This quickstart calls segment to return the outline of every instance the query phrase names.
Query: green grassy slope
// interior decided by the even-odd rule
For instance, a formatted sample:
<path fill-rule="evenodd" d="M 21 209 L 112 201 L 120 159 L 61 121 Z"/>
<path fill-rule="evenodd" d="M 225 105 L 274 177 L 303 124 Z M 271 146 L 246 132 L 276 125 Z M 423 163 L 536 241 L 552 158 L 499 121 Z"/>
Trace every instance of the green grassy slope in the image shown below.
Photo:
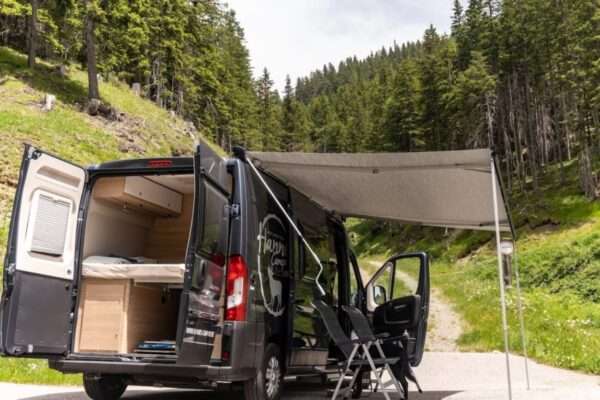
<path fill-rule="evenodd" d="M 556 366 L 600 373 L 600 203 L 589 201 L 579 194 L 575 164 L 566 167 L 565 182 L 561 183 L 558 169 L 551 170 L 546 177 L 538 195 L 517 193 L 511 200 L 515 222 L 518 227 L 517 258 L 524 290 L 524 305 L 530 354 L 537 360 Z M 500 318 L 499 295 L 495 249 L 491 234 L 456 231 L 446 232 L 440 229 L 411 227 L 393 228 L 391 234 L 375 223 L 353 221 L 350 225 L 359 256 L 381 258 L 391 251 L 424 250 L 433 254 L 432 275 L 433 284 L 441 288 L 465 319 L 467 326 L 459 344 L 464 351 L 503 350 Z M 515 289 L 508 290 L 509 313 L 511 332 L 511 349 L 517 353 L 521 348 L 518 332 Z"/>
<path fill-rule="evenodd" d="M 109 121 L 101 117 L 92 117 L 81 111 L 86 98 L 86 73 L 73 67 L 66 78 L 60 76 L 52 65 L 43 63 L 33 71 L 26 68 L 26 60 L 22 55 L 0 46 L 0 258 L 3 258 L 13 196 L 23 149 L 22 143 L 30 143 L 66 159 L 84 165 L 115 159 L 151 156 L 169 156 L 173 154 L 192 154 L 193 140 L 187 131 L 185 122 L 172 116 L 168 112 L 137 96 L 123 84 L 116 82 L 102 82 L 100 88 L 103 99 L 125 115 L 118 121 Z M 47 370 L 44 362 L 28 360 L 0 359 L 0 380 L 23 382 L 73 384 L 81 382 L 78 376 L 67 376 Z M 46 92 L 57 96 L 57 104 L 51 112 L 43 112 L 40 105 Z"/>

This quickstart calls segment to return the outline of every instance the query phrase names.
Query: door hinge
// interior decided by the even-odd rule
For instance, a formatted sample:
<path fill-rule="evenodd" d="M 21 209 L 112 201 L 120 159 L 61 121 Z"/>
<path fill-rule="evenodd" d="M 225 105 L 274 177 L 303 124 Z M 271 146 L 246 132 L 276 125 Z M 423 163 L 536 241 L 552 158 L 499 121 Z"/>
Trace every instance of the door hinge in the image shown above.
<path fill-rule="evenodd" d="M 10 263 L 8 266 L 7 270 L 7 274 L 10 276 L 14 275 L 14 274 L 16 270 L 16 264 L 14 263 Z"/>
<path fill-rule="evenodd" d="M 41 151 L 40 151 L 34 147 L 29 147 L 27 156 L 29 160 L 30 159 L 36 160 L 37 159 L 41 156 Z"/>
<path fill-rule="evenodd" d="M 229 216 L 232 218 L 236 218 L 240 216 L 240 205 L 236 203 L 235 203 L 228 206 L 227 206 L 229 209 Z"/>

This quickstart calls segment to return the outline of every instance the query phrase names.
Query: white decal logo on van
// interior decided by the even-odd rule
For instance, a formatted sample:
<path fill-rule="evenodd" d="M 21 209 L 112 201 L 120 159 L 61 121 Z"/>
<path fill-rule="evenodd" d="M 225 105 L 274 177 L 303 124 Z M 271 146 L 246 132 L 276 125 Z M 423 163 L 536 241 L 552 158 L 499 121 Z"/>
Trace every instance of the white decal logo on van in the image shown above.
<path fill-rule="evenodd" d="M 189 328 L 186 328 L 186 333 L 191 335 L 198 336 L 202 336 L 212 338 L 215 336 L 215 332 L 201 329 L 191 328 L 187 327 Z"/>
<path fill-rule="evenodd" d="M 287 245 L 287 231 L 279 218 L 273 214 L 268 214 L 260 224 L 259 229 L 258 269 L 261 292 L 265 307 L 270 314 L 277 317 L 282 315 L 285 309 L 282 297 L 282 284 L 277 274 L 287 270 L 287 262 L 288 258 Z M 265 275 L 268 280 L 268 286 L 265 282 Z"/>

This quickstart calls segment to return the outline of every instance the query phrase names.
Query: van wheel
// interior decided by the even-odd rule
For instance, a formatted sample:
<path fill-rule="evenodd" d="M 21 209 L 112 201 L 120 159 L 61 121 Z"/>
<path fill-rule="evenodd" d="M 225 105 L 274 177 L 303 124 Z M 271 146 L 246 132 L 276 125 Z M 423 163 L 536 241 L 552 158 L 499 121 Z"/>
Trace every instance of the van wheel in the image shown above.
<path fill-rule="evenodd" d="M 248 381 L 244 382 L 244 395 L 245 400 L 279 400 L 281 396 L 283 383 L 283 367 L 279 348 L 276 344 L 270 343 L 266 347 L 262 363 L 256 377 Z"/>
<path fill-rule="evenodd" d="M 98 375 L 84 374 L 83 383 L 86 394 L 93 400 L 119 400 L 127 388 L 127 385 L 123 377 L 116 375 Z"/>

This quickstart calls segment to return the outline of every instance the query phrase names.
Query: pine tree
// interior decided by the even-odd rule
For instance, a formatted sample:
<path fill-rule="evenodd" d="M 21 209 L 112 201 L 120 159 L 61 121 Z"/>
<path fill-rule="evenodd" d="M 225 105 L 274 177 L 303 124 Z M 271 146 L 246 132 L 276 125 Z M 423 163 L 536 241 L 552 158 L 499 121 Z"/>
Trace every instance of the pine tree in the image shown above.
<path fill-rule="evenodd" d="M 423 137 L 421 109 L 422 102 L 421 97 L 421 90 L 418 70 L 418 66 L 415 61 L 410 59 L 402 62 L 395 76 L 390 97 L 386 100 L 385 107 L 384 122 L 383 126 L 385 134 L 385 150 L 390 151 L 405 151 L 410 152 L 424 147 L 425 142 Z"/>
<path fill-rule="evenodd" d="M 454 0 L 453 9 L 453 13 L 451 25 L 451 30 L 452 36 L 456 37 L 460 35 L 463 22 L 464 14 L 464 10 L 460 0 Z"/>

